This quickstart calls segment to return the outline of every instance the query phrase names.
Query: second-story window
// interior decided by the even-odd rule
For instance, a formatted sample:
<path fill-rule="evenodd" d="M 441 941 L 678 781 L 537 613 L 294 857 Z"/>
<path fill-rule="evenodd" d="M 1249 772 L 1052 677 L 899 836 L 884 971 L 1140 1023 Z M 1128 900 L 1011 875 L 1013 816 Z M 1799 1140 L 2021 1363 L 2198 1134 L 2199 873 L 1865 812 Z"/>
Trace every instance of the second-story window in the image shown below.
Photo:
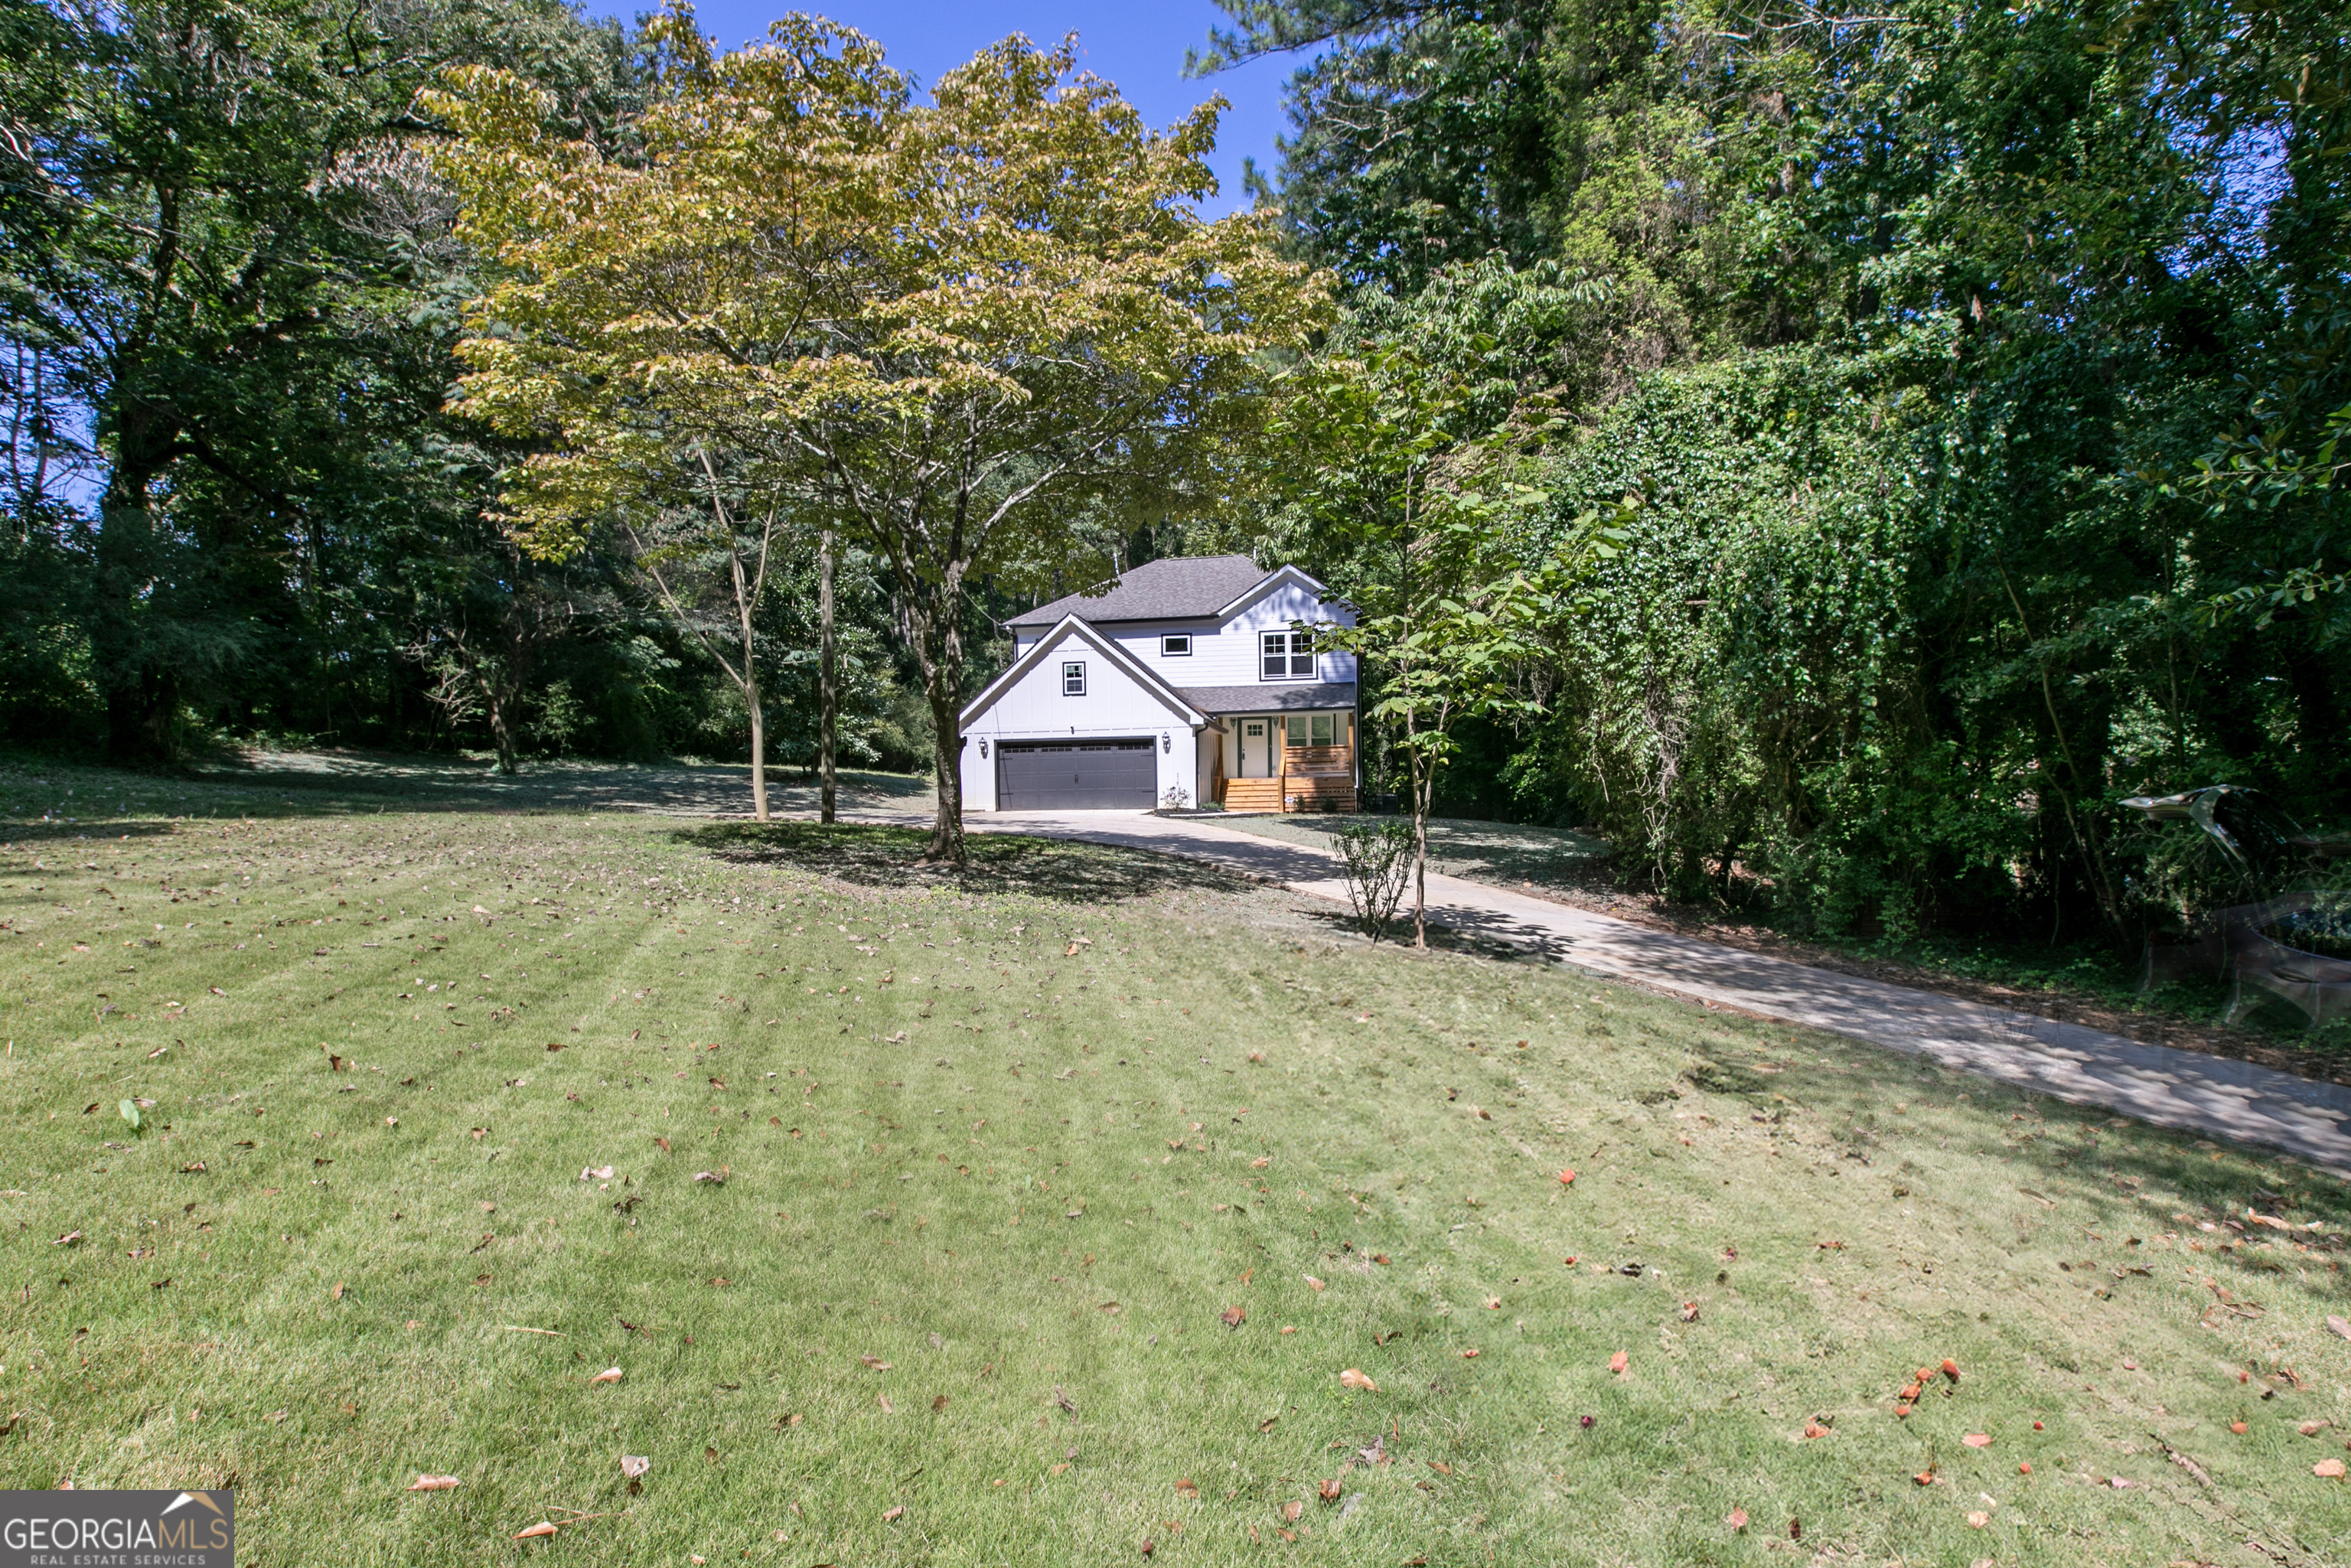
<path fill-rule="evenodd" d="M 1268 680 L 1311 679 L 1315 673 L 1315 658 L 1311 632 L 1272 632 L 1261 633 L 1261 678 Z"/>
<path fill-rule="evenodd" d="M 1188 634 L 1167 634 L 1162 636 L 1162 655 L 1167 657 L 1188 656 L 1192 653 L 1192 637 Z"/>
<path fill-rule="evenodd" d="M 1061 685 L 1064 695 L 1082 695 L 1086 694 L 1086 664 L 1082 662 L 1068 662 L 1061 664 Z"/>

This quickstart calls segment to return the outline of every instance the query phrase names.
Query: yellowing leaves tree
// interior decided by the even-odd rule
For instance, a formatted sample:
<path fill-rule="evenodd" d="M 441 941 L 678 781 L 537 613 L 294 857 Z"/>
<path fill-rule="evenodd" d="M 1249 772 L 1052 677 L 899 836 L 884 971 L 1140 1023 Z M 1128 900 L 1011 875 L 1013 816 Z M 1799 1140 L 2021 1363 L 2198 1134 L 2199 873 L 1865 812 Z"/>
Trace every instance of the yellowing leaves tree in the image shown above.
<path fill-rule="evenodd" d="M 977 577 L 1024 586 L 1092 562 L 1076 522 L 1087 510 L 1217 488 L 1223 462 L 1281 354 L 1301 345 L 1328 311 L 1327 281 L 1276 256 L 1265 214 L 1202 220 L 1218 102 L 1157 134 L 1110 85 L 1075 71 L 1073 43 L 1041 50 L 1018 36 L 985 51 L 917 102 L 870 39 L 820 18 L 788 16 L 767 46 L 714 58 L 683 12 L 669 18 L 672 92 L 643 122 L 643 159 L 627 165 L 546 133 L 542 103 L 516 79 L 484 70 L 463 78 L 438 106 L 464 133 L 444 164 L 464 192 L 467 231 L 496 248 L 507 277 L 475 303 L 465 397 L 484 419 L 546 444 L 508 486 L 512 526 L 538 552 L 570 552 L 609 520 L 684 490 L 705 459 L 729 476 L 737 505 L 833 517 L 887 561 L 935 724 L 938 804 L 931 856 L 963 858 L 958 777 L 967 588 Z"/>

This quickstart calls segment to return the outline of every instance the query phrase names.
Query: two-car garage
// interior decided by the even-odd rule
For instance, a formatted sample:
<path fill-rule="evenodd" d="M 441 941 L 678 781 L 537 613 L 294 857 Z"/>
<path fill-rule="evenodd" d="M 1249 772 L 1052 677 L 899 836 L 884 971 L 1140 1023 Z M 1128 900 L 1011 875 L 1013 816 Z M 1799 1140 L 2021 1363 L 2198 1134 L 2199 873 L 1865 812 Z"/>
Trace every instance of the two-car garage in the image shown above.
<path fill-rule="evenodd" d="M 1008 810 L 1114 809 L 1149 810 L 1156 804 L 1156 744 L 1148 738 L 998 743 L 997 749 L 997 810 Z"/>

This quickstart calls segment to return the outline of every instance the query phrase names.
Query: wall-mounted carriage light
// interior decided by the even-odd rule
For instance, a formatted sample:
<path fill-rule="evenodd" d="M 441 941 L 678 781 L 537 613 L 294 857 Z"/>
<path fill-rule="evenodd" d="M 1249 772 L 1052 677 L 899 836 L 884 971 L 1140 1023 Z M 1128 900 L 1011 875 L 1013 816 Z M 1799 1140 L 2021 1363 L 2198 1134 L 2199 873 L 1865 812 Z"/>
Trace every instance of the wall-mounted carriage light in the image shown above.
<path fill-rule="evenodd" d="M 978 746 L 980 755 L 984 760 L 988 756 L 988 740 L 984 737 L 979 739 Z"/>
<path fill-rule="evenodd" d="M 1162 739 L 1163 747 L 1163 754 L 1172 754 L 1172 740 L 1170 735 L 1166 732 L 1163 732 Z"/>

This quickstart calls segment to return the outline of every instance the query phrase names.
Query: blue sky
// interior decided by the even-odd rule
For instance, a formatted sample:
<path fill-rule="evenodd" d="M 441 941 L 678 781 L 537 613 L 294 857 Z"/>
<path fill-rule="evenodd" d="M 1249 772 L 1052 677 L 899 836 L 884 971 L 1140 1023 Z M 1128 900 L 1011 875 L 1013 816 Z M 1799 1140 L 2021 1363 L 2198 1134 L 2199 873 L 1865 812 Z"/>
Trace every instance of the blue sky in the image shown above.
<path fill-rule="evenodd" d="M 1163 128 L 1218 92 L 1230 100 L 1212 161 L 1222 192 L 1207 211 L 1216 216 L 1248 204 L 1240 179 L 1244 156 L 1253 156 L 1270 174 L 1276 161 L 1275 139 L 1285 128 L 1280 108 L 1281 86 L 1297 61 L 1280 58 L 1263 60 L 1201 80 L 1186 80 L 1182 74 L 1186 50 L 1205 43 L 1210 27 L 1227 19 L 1207 0 L 697 0 L 696 22 L 725 48 L 764 37 L 768 21 L 794 8 L 815 11 L 864 32 L 883 45 L 893 64 L 928 83 L 987 44 L 1018 31 L 1041 43 L 1077 31 L 1083 68 L 1115 83 L 1152 124 Z M 621 6 L 590 5 L 627 16 Z"/>

